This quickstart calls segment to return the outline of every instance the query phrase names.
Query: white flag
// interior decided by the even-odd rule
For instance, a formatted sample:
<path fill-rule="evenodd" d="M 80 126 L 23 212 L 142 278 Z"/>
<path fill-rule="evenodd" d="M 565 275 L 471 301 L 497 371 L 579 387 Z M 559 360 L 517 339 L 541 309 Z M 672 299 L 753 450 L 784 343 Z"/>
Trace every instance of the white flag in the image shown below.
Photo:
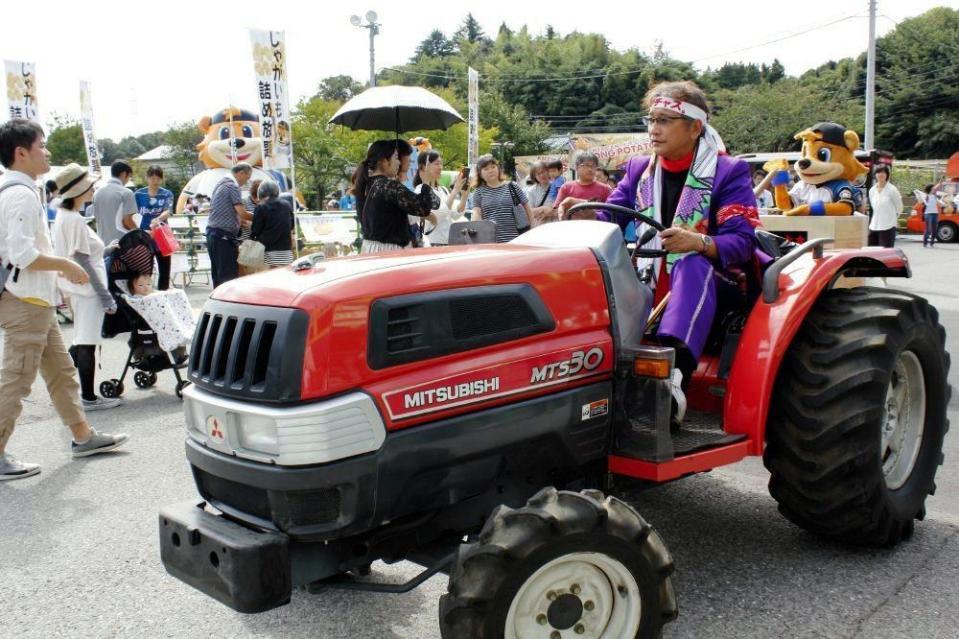
<path fill-rule="evenodd" d="M 88 168 L 91 175 L 99 175 L 101 172 L 101 164 L 94 125 L 92 102 L 90 87 L 89 82 L 80 81 L 80 99 L 81 123 L 84 140 L 84 144 L 88 160 Z"/>
<path fill-rule="evenodd" d="M 285 32 L 279 31 L 250 30 L 259 104 L 259 115 L 263 148 L 264 168 L 269 169 L 291 168 L 293 164 L 292 129 L 287 80 L 287 64 L 285 46 Z"/>
<path fill-rule="evenodd" d="M 478 87 L 479 75 L 476 70 L 470 67 L 468 71 L 468 166 L 473 167 L 478 156 L 479 144 L 479 121 L 478 117 L 479 105 L 479 91 Z"/>
<path fill-rule="evenodd" d="M 12 61 L 5 61 L 5 70 L 9 119 L 22 118 L 38 121 L 38 109 L 36 93 L 36 78 L 35 63 Z"/>

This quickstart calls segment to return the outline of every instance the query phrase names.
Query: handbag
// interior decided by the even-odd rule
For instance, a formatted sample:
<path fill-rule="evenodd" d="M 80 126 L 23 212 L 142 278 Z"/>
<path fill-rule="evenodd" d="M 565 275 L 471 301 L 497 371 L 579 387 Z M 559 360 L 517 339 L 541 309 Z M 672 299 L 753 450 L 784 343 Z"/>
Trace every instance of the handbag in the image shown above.
<path fill-rule="evenodd" d="M 265 250 L 265 246 L 257 240 L 247 239 L 240 244 L 237 260 L 238 264 L 248 267 L 259 267 L 264 264 Z"/>
<path fill-rule="evenodd" d="M 169 226 L 165 224 L 160 224 L 151 230 L 151 235 L 161 255 L 166 257 L 171 255 L 180 249 L 180 245 L 174 234 Z"/>
<path fill-rule="evenodd" d="M 509 188 L 513 203 L 513 213 L 518 233 L 522 234 L 530 229 L 530 221 L 525 208 L 521 202 L 519 197 L 518 190 L 514 182 L 509 182 Z"/>

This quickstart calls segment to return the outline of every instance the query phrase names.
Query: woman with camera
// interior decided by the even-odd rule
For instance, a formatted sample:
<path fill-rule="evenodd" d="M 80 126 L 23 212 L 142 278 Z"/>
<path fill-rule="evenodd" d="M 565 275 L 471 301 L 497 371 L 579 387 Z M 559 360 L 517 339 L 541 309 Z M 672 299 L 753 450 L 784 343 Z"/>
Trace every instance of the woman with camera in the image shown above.
<path fill-rule="evenodd" d="M 429 246 L 446 246 L 449 242 L 449 231 L 453 218 L 462 215 L 466 205 L 466 193 L 462 191 L 468 176 L 468 168 L 464 167 L 455 177 L 452 190 L 440 186 L 438 182 L 443 169 L 442 156 L 435 150 L 420 153 L 417 159 L 418 170 L 414 182 L 415 193 L 420 193 L 423 184 L 428 185 L 439 199 L 441 205 L 432 211 L 436 219 L 431 231 L 429 224 L 426 227 L 425 234 L 429 241 Z M 454 213 L 454 203 L 460 194 L 459 202 Z"/>

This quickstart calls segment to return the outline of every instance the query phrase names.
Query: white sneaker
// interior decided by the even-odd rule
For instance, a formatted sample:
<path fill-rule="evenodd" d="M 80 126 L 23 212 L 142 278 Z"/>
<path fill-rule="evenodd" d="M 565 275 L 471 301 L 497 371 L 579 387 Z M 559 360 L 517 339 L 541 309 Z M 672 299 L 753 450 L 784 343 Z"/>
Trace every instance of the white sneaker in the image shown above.
<path fill-rule="evenodd" d="M 672 398 L 676 405 L 676 411 L 671 420 L 677 424 L 681 424 L 684 418 L 687 407 L 687 401 L 681 386 L 683 379 L 683 373 L 677 368 L 673 368 L 670 379 L 670 389 Z"/>
<path fill-rule="evenodd" d="M 85 412 L 110 409 L 120 406 L 123 401 L 119 398 L 108 398 L 98 397 L 94 400 L 88 400 L 82 399 L 82 404 Z"/>
<path fill-rule="evenodd" d="M 0 455 L 0 481 L 4 481 L 20 479 L 38 474 L 42 468 L 37 464 L 20 462 L 7 453 Z"/>

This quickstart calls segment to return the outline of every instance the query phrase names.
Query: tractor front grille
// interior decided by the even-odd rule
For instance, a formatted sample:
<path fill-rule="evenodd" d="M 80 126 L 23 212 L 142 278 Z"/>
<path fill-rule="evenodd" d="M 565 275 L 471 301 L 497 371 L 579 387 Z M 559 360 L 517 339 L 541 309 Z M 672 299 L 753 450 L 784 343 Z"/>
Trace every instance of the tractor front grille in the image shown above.
<path fill-rule="evenodd" d="M 190 380 L 198 386 L 217 394 L 240 398 L 277 402 L 287 402 L 299 399 L 302 374 L 302 363 L 309 317 L 303 310 L 295 309 L 257 306 L 210 300 L 206 304 L 198 322 L 191 349 L 188 375 Z"/>

